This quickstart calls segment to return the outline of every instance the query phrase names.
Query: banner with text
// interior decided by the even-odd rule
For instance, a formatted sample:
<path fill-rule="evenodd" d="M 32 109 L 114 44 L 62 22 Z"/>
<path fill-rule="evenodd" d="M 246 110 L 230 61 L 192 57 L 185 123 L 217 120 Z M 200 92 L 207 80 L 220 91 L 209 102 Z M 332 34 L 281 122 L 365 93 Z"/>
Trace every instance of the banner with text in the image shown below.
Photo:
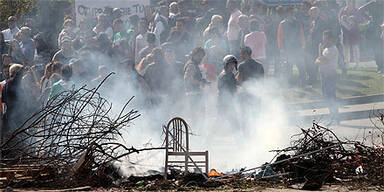
<path fill-rule="evenodd" d="M 145 7 L 149 5 L 150 4 L 150 0 L 75 0 L 76 17 L 76 21 L 79 22 L 81 19 L 86 18 L 94 18 L 98 15 L 102 13 L 104 8 L 106 7 L 115 8 L 120 8 L 122 11 L 123 15 L 122 19 L 125 20 L 127 19 L 129 15 L 133 14 L 137 14 L 140 18 L 145 16 Z"/>

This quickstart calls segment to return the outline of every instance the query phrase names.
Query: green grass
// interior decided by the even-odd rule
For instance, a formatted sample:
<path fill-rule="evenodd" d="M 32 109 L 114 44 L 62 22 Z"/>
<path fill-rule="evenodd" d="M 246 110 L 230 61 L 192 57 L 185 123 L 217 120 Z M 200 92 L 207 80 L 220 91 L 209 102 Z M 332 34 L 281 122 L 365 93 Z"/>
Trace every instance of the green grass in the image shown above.
<path fill-rule="evenodd" d="M 341 98 L 345 98 L 357 96 L 363 96 L 377 94 L 384 94 L 384 75 L 376 73 L 376 68 L 372 67 L 367 67 L 354 70 L 349 70 L 346 76 L 341 76 L 341 71 L 338 71 L 339 77 L 337 81 L 337 97 Z M 317 100 L 322 98 L 321 89 L 321 84 L 319 80 L 312 88 L 303 88 L 296 86 L 294 86 L 288 89 L 284 90 L 284 96 L 288 101 L 292 102 L 296 102 L 312 100 Z M 294 74 L 296 78 L 295 79 L 294 85 L 298 85 L 298 73 L 295 69 Z"/>

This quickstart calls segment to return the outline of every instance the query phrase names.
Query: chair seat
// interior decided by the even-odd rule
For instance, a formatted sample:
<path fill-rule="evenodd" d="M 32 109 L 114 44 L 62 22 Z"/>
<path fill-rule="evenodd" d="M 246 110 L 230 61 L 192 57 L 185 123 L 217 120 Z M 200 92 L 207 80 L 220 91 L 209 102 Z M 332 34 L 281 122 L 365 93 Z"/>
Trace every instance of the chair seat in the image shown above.
<path fill-rule="evenodd" d="M 207 152 L 207 151 L 203 152 L 188 152 L 188 155 L 193 156 L 205 156 Z M 168 151 L 168 155 L 179 156 L 185 156 L 186 154 L 186 152 L 174 152 Z"/>
<path fill-rule="evenodd" d="M 179 163 L 185 163 L 185 161 L 168 161 L 168 163 L 173 163 L 171 164 L 176 163 L 174 164 Z M 199 164 L 204 164 L 207 162 L 205 161 L 194 161 L 194 163 Z M 192 162 L 188 162 L 188 164 L 192 164 L 193 166 L 193 163 Z"/>

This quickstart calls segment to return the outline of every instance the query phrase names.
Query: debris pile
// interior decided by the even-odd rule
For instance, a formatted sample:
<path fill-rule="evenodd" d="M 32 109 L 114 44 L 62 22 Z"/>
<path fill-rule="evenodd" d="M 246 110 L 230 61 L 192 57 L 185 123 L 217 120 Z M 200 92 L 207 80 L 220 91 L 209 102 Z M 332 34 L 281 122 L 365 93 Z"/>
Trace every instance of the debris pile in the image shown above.
<path fill-rule="evenodd" d="M 329 129 L 314 123 L 312 128 L 306 130 L 302 128 L 302 133 L 293 136 L 292 146 L 281 150 L 274 151 L 282 154 L 276 159 L 282 163 L 276 163 L 272 166 L 276 172 L 283 173 L 294 173 L 286 176 L 286 181 L 293 183 L 304 183 L 302 189 L 319 189 L 324 183 L 347 182 L 352 182 L 374 186 L 384 186 L 384 131 L 382 127 L 375 125 L 375 130 L 369 131 L 369 136 L 364 136 L 362 141 L 341 140 L 334 132 Z M 384 126 L 383 113 L 378 112 L 376 116 Z M 374 144 L 379 141 L 381 144 Z"/>
<path fill-rule="evenodd" d="M 384 187 L 384 114 L 377 111 L 376 117 L 382 125 L 375 125 L 375 130 L 370 131 L 368 136 L 364 135 L 363 140 L 359 141 L 342 140 L 331 130 L 316 123 L 309 129 L 301 129 L 301 133 L 292 136 L 291 146 L 280 150 L 272 150 L 277 154 L 271 162 L 255 168 L 241 170 L 234 174 L 230 174 L 213 178 L 217 181 L 222 181 L 230 176 L 237 176 L 230 178 L 233 182 L 239 182 L 239 180 L 274 181 L 278 181 L 287 186 L 294 186 L 301 189 L 312 190 L 320 189 L 325 184 L 338 184 L 342 183 L 355 184 L 358 186 L 373 186 Z"/>
<path fill-rule="evenodd" d="M 132 99 L 132 97 L 126 104 L 117 116 L 112 118 L 111 116 L 112 105 L 97 92 L 101 85 L 93 89 L 82 88 L 65 91 L 51 99 L 48 103 L 32 116 L 19 128 L 6 136 L 0 147 L 2 157 L 0 161 L 1 165 L 0 174 L 0 187 L 12 186 L 16 187 L 37 186 L 75 186 L 85 184 L 99 183 L 96 185 L 101 185 L 106 182 L 112 182 L 104 178 L 108 169 L 112 169 L 112 162 L 130 154 L 139 151 L 134 148 L 128 148 L 116 141 L 121 135 L 120 130 L 124 127 L 129 126 L 130 122 L 140 116 L 137 111 L 125 109 Z"/>
<path fill-rule="evenodd" d="M 208 179 L 198 172 L 185 174 L 181 171 L 172 170 L 167 182 L 159 178 L 136 180 L 133 181 L 128 179 L 124 184 L 125 187 L 145 190 L 190 189 L 204 189 L 213 188 L 217 190 L 226 189 L 245 189 L 247 188 L 260 189 L 271 187 L 286 187 L 309 190 L 316 190 L 321 188 L 326 184 L 346 184 L 350 186 L 358 188 L 365 187 L 384 188 L 384 130 L 380 127 L 376 126 L 376 130 L 369 131 L 370 135 L 364 137 L 362 141 L 352 141 L 340 138 L 331 130 L 314 122 L 312 127 L 308 129 L 301 129 L 301 133 L 292 136 L 291 146 L 283 149 L 271 151 L 277 153 L 270 163 L 266 163 L 258 167 L 247 169 L 244 168 L 239 171 L 228 174 L 221 173 L 212 168 L 208 174 Z M 384 126 L 384 114 L 380 112 L 377 117 Z M 367 142 L 369 136 L 372 141 Z M 380 145 L 376 142 L 380 140 Z"/>

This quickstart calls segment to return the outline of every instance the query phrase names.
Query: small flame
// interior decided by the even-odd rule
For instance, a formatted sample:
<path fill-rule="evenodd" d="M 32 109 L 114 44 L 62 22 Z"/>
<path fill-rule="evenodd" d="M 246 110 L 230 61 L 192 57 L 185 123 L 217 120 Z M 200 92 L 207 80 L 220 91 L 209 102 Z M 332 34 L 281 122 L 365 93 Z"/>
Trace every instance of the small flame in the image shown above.
<path fill-rule="evenodd" d="M 209 173 L 208 172 L 208 177 L 216 177 L 223 176 L 223 174 L 218 173 L 215 169 L 211 169 Z"/>

